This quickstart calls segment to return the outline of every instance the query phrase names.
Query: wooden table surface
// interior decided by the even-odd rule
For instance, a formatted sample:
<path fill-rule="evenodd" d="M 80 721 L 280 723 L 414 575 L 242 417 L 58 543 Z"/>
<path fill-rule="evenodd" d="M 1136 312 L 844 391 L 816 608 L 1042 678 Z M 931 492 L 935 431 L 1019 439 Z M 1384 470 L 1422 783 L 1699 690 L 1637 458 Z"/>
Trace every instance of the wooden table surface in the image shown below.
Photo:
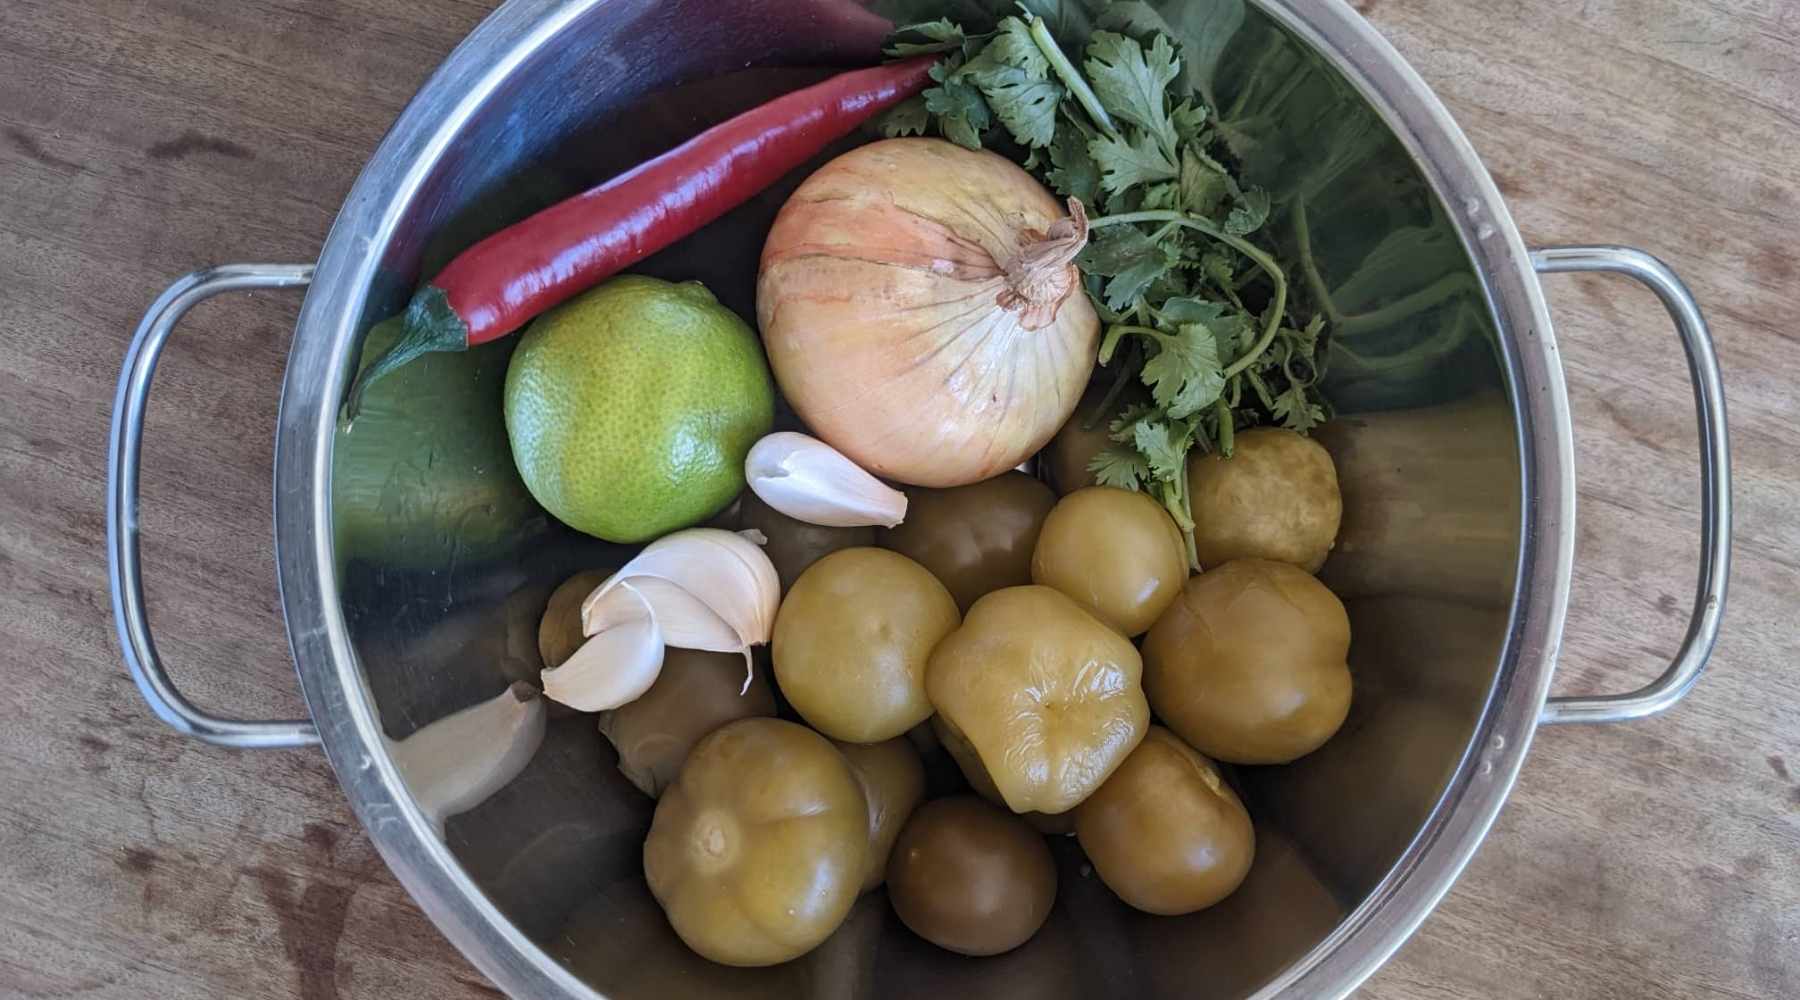
<path fill-rule="evenodd" d="M 229 753 L 176 737 L 148 714 L 119 663 L 104 580 L 103 464 L 110 402 L 124 345 L 142 311 L 171 277 L 205 262 L 312 260 L 363 160 L 430 69 L 490 8 L 479 0 L 4 0 L 0 15 L 0 801 L 0 995 L 38 997 L 485 997 L 496 993 L 434 930 L 372 852 L 320 752 Z M 1373 998 L 1800 997 L 1800 392 L 1800 253 L 1800 4 L 1782 0 L 1364 0 L 1359 5 L 1442 95 L 1492 169 L 1529 243 L 1622 242 L 1657 252 L 1687 278 L 1711 318 L 1728 387 L 1736 468 L 1737 563 L 1723 637 L 1706 680 L 1667 716 L 1633 725 L 1540 731 L 1510 802 L 1478 856 L 1437 912 L 1363 992 Z M 173 340 L 150 409 L 142 508 L 150 601 L 165 657 L 199 703 L 264 718 L 302 714 L 275 591 L 269 516 L 274 405 L 299 298 L 278 294 L 233 297 L 202 308 Z M 1698 516 L 1695 433 L 1685 369 L 1673 334 L 1648 293 L 1603 277 L 1549 280 L 1576 423 L 1581 502 L 1575 588 L 1557 689 L 1618 690 L 1651 677 L 1675 649 L 1689 610 Z"/>

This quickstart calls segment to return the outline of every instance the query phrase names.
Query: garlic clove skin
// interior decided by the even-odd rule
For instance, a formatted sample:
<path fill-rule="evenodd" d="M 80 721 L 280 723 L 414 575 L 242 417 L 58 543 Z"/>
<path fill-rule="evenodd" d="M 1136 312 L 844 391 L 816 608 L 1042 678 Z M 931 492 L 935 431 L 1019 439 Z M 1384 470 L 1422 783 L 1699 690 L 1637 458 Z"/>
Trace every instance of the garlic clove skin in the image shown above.
<path fill-rule="evenodd" d="M 388 741 L 389 753 L 419 807 L 442 837 L 447 818 L 475 808 L 516 777 L 528 764 L 544 741 L 547 706 L 534 687 L 524 682 L 516 682 L 498 696 L 424 726 L 402 741 Z"/>
<path fill-rule="evenodd" d="M 820 440 L 797 432 L 774 432 L 760 439 L 749 451 L 744 465 L 750 489 L 773 510 L 805 523 L 829 527 L 898 526 L 904 519 L 908 502 L 904 494 L 881 482 L 846 456 Z"/>
<path fill-rule="evenodd" d="M 630 583 L 620 583 L 616 590 L 620 597 L 594 603 L 593 608 L 584 607 L 584 620 L 605 621 L 606 627 L 597 631 L 561 666 L 541 672 L 545 696 L 580 711 L 595 712 L 615 708 L 636 699 L 652 686 L 661 669 L 665 644 L 653 607 Z"/>
<path fill-rule="evenodd" d="M 653 542 L 591 594 L 582 606 L 584 629 L 590 636 L 600 633 L 614 611 L 602 608 L 618 586 L 634 585 L 653 608 L 669 645 L 733 652 L 768 641 L 779 600 L 779 579 L 772 564 L 753 539 L 721 529 L 695 528 L 673 533 Z M 722 642 L 716 626 L 702 610 L 721 621 L 737 641 L 731 645 Z M 668 585 L 644 584 L 651 579 Z"/>

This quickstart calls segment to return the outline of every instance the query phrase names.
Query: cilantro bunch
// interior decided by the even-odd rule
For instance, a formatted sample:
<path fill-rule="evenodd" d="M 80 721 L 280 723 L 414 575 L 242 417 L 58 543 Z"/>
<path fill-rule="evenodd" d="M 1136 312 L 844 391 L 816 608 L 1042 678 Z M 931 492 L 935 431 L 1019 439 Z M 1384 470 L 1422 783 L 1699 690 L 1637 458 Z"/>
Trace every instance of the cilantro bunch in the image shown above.
<path fill-rule="evenodd" d="M 1215 114 L 1202 91 L 1224 41 L 1205 34 L 1183 46 L 1153 7 L 1141 2 L 1102 3 L 1074 29 L 1040 17 L 1044 0 L 1026 0 L 1018 15 L 961 24 L 946 18 L 903 26 L 889 42 L 890 55 L 941 54 L 930 90 L 889 112 L 879 125 L 887 136 L 935 134 L 973 150 L 986 148 L 1011 157 L 1057 194 L 1078 199 L 1088 208 L 1093 239 L 1077 260 L 1088 293 L 1106 326 L 1099 353 L 1112 445 L 1097 456 L 1091 468 L 1102 484 L 1150 492 L 1164 504 L 1192 543 L 1185 462 L 1193 449 L 1231 454 L 1234 431 L 1269 424 L 1305 433 L 1328 417 L 1328 406 L 1318 389 L 1327 337 L 1324 317 L 1296 318 L 1287 274 L 1268 248 L 1255 241 L 1272 208 L 1268 193 L 1239 182 Z M 1208 73 L 1184 72 L 1184 56 L 1197 49 Z"/>

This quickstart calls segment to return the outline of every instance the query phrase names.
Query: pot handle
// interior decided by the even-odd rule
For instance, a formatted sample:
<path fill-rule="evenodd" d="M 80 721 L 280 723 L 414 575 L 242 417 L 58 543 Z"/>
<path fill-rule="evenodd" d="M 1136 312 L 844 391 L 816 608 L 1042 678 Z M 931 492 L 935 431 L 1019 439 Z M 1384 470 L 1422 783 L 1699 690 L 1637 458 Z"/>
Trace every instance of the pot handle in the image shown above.
<path fill-rule="evenodd" d="M 157 655 L 145 609 L 140 562 L 138 506 L 139 464 L 147 400 L 158 359 L 175 324 L 197 303 L 224 292 L 268 288 L 301 288 L 312 281 L 313 265 L 238 264 L 218 266 L 191 273 L 172 283 L 153 303 L 139 325 L 126 352 L 113 410 L 108 449 L 107 534 L 110 592 L 123 658 L 143 698 L 162 721 L 181 733 L 207 743 L 236 748 L 288 748 L 319 744 L 319 735 L 311 720 L 249 721 L 217 717 L 194 706 L 178 691 Z"/>
<path fill-rule="evenodd" d="M 1684 639 L 1672 663 L 1659 678 L 1637 691 L 1615 695 L 1557 697 L 1549 699 L 1540 717 L 1543 723 L 1627 721 L 1659 713 L 1681 700 L 1700 677 L 1713 651 L 1725 605 L 1730 559 L 1731 525 L 1730 461 L 1725 397 L 1713 342 L 1703 315 L 1688 288 L 1660 259 L 1638 249 L 1614 246 L 1544 248 L 1531 252 L 1532 264 L 1539 273 L 1602 272 L 1630 276 L 1656 293 L 1673 321 L 1685 351 L 1697 409 L 1701 467 L 1701 547 L 1695 603 Z"/>

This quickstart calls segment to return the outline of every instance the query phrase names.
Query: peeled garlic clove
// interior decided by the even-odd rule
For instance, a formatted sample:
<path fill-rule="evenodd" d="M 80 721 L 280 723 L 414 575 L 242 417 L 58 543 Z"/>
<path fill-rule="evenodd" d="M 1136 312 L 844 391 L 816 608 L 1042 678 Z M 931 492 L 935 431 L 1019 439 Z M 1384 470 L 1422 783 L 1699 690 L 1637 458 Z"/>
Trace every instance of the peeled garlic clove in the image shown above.
<path fill-rule="evenodd" d="M 623 705 L 642 695 L 654 682 L 661 669 L 665 643 L 653 608 L 631 584 L 620 584 L 615 592 L 621 596 L 594 603 L 594 620 L 605 620 L 608 626 L 596 632 L 563 665 L 542 672 L 545 696 L 581 711 L 602 711 Z"/>
<path fill-rule="evenodd" d="M 794 432 L 775 432 L 760 439 L 747 454 L 745 469 L 750 489 L 772 509 L 802 522 L 828 527 L 897 526 L 906 517 L 907 497 L 886 485 L 838 451 L 813 437 Z"/>
<path fill-rule="evenodd" d="M 693 528 L 671 534 L 653 542 L 591 594 L 583 606 L 584 629 L 591 635 L 599 633 L 606 614 L 600 607 L 619 586 L 655 579 L 670 585 L 642 587 L 660 622 L 666 613 L 675 622 L 661 625 L 669 644 L 687 646 L 691 641 L 708 643 L 689 647 L 731 652 L 768 641 L 779 600 L 779 580 L 772 563 L 753 541 L 739 534 L 718 529 Z M 696 604 L 721 620 L 738 641 L 728 646 L 711 641 L 713 625 L 695 610 Z"/>
<path fill-rule="evenodd" d="M 500 695 L 420 728 L 404 740 L 388 742 L 389 753 L 421 810 L 432 821 L 441 837 L 446 818 L 475 808 L 518 775 L 532 759 L 545 737 L 546 706 L 533 686 L 518 681 Z"/>

